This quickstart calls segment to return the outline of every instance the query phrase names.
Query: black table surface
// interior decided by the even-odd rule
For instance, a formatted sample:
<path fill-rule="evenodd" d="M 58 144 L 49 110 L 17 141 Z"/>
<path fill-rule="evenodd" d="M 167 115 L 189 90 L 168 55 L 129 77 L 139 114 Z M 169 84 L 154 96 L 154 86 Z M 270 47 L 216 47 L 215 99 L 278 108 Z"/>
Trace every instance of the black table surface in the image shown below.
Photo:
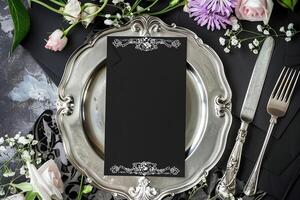
<path fill-rule="evenodd" d="M 300 195 L 300 157 L 300 122 L 300 88 L 298 84 L 287 114 L 284 118 L 280 119 L 275 128 L 269 143 L 263 163 L 258 187 L 268 193 L 269 199 L 297 199 Z M 218 38 L 224 34 L 224 30 L 211 32 L 199 26 L 180 8 L 160 17 L 168 24 L 174 23 L 180 26 L 185 27 L 195 32 L 203 41 L 214 49 L 220 57 L 224 65 L 226 76 L 232 91 L 232 105 L 233 123 L 228 138 L 226 149 L 218 165 L 224 169 L 234 143 L 238 128 L 240 124 L 239 115 L 242 104 L 257 56 L 249 52 L 248 46 L 244 45 L 241 49 L 233 49 L 230 54 L 224 53 L 223 48 L 219 43 Z M 69 36 L 68 46 L 61 52 L 52 52 L 44 48 L 45 43 L 44 39 L 53 31 L 66 25 L 60 16 L 47 11 L 39 6 L 33 5 L 30 11 L 31 19 L 31 30 L 23 45 L 39 63 L 47 74 L 51 77 L 54 82 L 58 85 L 63 73 L 66 62 L 68 58 L 75 49 L 83 44 L 95 31 L 96 27 L 98 30 L 106 27 L 102 24 L 97 24 L 97 26 L 85 29 L 79 26 L 72 30 Z M 283 66 L 293 67 L 300 70 L 300 35 L 296 35 L 291 42 L 285 42 L 284 39 L 275 38 L 276 44 L 260 100 L 254 120 L 249 129 L 247 139 L 244 146 L 240 171 L 238 177 L 242 180 L 246 180 L 251 172 L 259 153 L 268 127 L 269 119 L 270 118 L 266 111 L 266 107 L 269 96 Z M 293 22 L 296 28 L 300 29 L 300 6 L 297 7 L 294 13 L 275 4 L 270 22 L 269 24 L 277 30 L 282 26 L 287 26 L 288 23 Z M 258 23 L 250 22 L 242 22 L 244 28 L 255 30 Z M 43 20 L 39 20 L 42 16 Z"/>

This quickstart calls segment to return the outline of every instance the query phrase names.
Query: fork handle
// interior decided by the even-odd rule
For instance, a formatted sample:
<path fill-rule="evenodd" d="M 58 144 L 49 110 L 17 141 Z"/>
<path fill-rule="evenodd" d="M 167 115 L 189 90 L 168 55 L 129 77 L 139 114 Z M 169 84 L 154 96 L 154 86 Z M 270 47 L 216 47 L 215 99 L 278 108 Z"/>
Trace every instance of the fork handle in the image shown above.
<path fill-rule="evenodd" d="M 259 177 L 261 165 L 263 160 L 266 148 L 272 132 L 274 126 L 277 122 L 277 117 L 272 115 L 270 121 L 269 127 L 261 150 L 259 156 L 248 180 L 244 188 L 244 194 L 248 195 L 246 196 L 251 196 L 256 194 Z"/>

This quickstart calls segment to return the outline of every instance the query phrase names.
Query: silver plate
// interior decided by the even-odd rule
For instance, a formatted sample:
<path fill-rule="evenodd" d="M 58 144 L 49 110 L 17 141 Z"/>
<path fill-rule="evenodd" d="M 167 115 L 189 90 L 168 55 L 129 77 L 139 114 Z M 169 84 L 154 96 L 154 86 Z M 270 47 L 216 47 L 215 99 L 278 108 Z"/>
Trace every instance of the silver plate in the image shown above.
<path fill-rule="evenodd" d="M 197 184 L 206 177 L 209 170 L 218 162 L 225 148 L 227 136 L 231 123 L 231 91 L 224 74 L 222 63 L 215 52 L 191 31 L 174 25 L 170 26 L 162 22 L 159 18 L 148 16 L 141 16 L 133 19 L 126 25 L 120 28 L 113 28 L 97 34 L 86 44 L 73 53 L 68 62 L 59 88 L 57 119 L 58 126 L 63 138 L 64 147 L 70 161 L 98 187 L 120 195 L 129 199 L 159 200 L 168 195 L 173 195 L 191 188 Z M 186 145 L 185 178 L 173 177 L 150 177 L 128 176 L 104 176 L 104 142 L 106 71 L 105 65 L 106 53 L 106 42 L 107 36 L 120 36 L 187 37 L 187 66 Z"/>

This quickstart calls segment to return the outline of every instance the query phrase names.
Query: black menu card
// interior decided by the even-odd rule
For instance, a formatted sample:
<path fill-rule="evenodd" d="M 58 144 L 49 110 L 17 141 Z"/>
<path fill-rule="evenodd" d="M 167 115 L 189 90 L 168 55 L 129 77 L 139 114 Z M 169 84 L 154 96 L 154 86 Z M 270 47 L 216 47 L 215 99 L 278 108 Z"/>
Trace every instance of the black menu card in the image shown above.
<path fill-rule="evenodd" d="M 186 101 L 186 38 L 176 37 L 107 37 L 107 65 L 105 137 L 105 175 L 144 176 L 161 176 L 184 177 L 185 173 L 185 123 Z"/>

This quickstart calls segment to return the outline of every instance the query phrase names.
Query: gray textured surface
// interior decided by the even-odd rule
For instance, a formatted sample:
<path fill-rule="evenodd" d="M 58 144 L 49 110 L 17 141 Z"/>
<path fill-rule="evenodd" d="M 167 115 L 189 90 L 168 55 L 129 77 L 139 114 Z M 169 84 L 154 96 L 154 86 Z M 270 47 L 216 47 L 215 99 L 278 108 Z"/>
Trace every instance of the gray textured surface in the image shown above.
<path fill-rule="evenodd" d="M 29 53 L 20 46 L 10 55 L 9 52 L 11 46 L 13 26 L 8 7 L 5 0 L 0 0 L 0 24 L 1 28 L 0 33 L 0 107 L 0 136 L 6 134 L 13 135 L 19 131 L 26 133 L 31 129 L 33 124 L 39 115 L 46 109 L 55 107 L 56 92 L 57 88 L 49 79 Z M 44 38 L 36 38 L 40 40 Z"/>

